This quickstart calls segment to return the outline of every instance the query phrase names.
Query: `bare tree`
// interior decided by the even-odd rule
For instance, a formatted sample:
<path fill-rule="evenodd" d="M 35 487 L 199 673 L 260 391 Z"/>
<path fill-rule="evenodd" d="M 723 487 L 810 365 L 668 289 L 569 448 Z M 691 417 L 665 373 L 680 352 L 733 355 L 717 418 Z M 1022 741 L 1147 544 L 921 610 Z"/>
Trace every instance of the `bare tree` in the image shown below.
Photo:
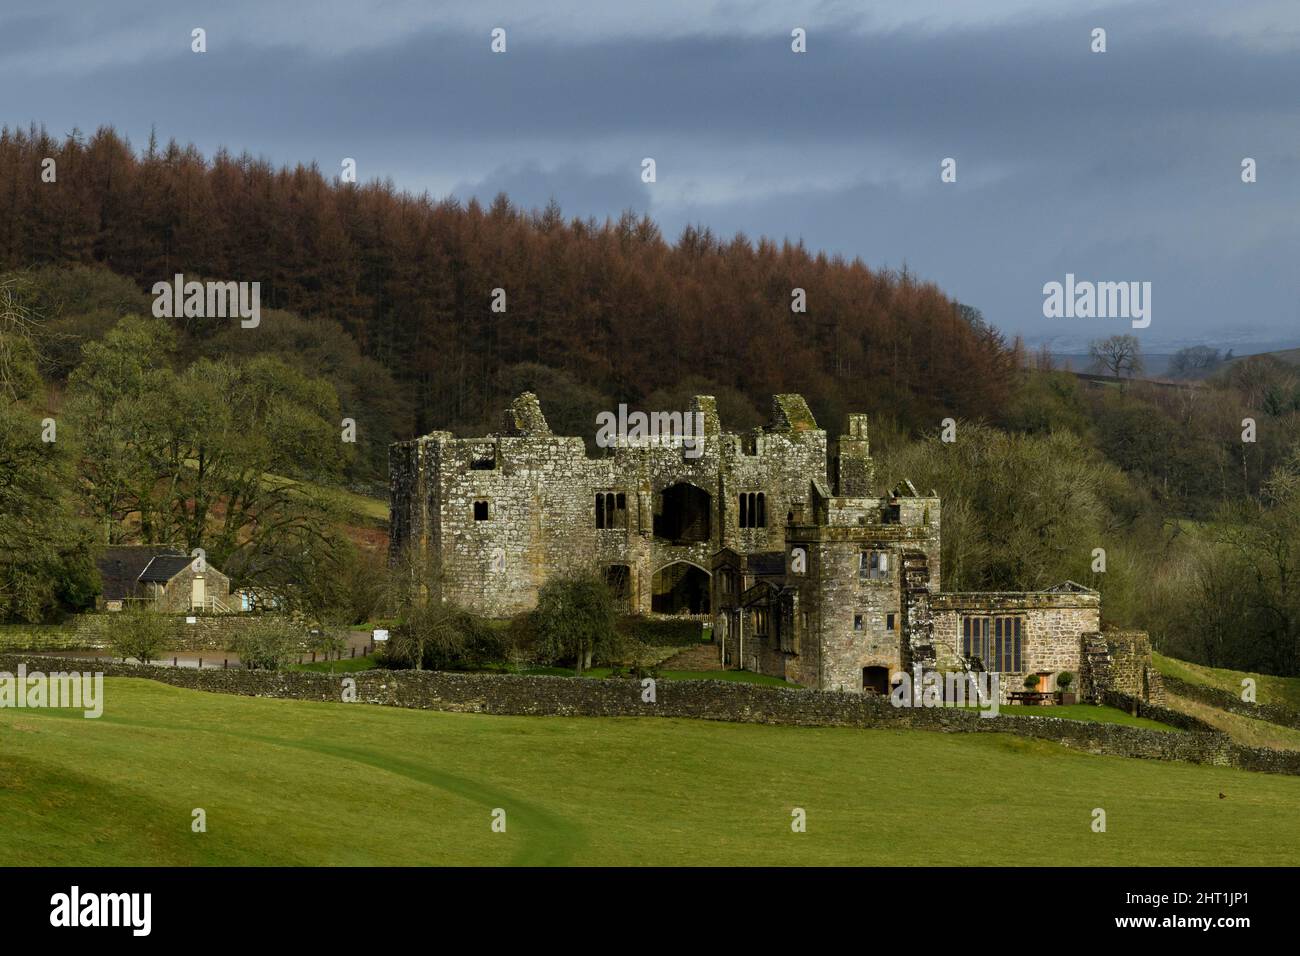
<path fill-rule="evenodd" d="M 1131 377 L 1135 374 L 1142 371 L 1144 367 L 1139 340 L 1136 336 L 1127 334 L 1111 336 L 1105 339 L 1093 341 L 1089 347 L 1094 367 L 1106 370 L 1118 378 Z"/>

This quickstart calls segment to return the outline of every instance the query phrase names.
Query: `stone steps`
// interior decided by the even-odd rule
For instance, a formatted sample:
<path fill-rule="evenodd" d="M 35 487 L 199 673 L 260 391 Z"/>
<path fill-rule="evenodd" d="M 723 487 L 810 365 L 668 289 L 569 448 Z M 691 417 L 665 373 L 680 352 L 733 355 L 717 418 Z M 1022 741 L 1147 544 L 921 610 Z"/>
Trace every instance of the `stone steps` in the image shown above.
<path fill-rule="evenodd" d="M 666 670 L 691 671 L 699 671 L 722 670 L 719 645 L 713 642 L 696 645 L 683 649 L 666 660 L 661 666 Z"/>

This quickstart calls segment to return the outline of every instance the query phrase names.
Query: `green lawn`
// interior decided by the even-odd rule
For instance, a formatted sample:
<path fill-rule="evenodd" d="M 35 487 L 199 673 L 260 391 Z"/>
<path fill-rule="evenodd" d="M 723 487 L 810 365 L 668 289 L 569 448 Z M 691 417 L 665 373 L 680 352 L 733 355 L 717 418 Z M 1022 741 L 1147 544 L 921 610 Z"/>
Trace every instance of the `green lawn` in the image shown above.
<path fill-rule="evenodd" d="M 1242 692 L 1242 679 L 1253 678 L 1256 682 L 1256 702 L 1262 704 L 1276 704 L 1300 711 L 1300 678 L 1275 676 L 1208 667 L 1153 653 L 1153 661 L 1157 670 L 1162 674 L 1180 679 L 1188 683 L 1205 685 L 1229 692 L 1239 697 Z"/>
<path fill-rule="evenodd" d="M 94 721 L 66 711 L 0 709 L 0 865 L 379 864 L 1185 864 L 1293 864 L 1300 853 L 1300 779 L 1203 766 L 1094 756 L 1010 735 L 739 725 L 686 720 L 499 717 L 205 694 L 136 679 L 107 679 L 105 716 Z M 790 832 L 791 809 L 807 810 L 807 833 Z M 191 833 L 192 809 L 206 810 L 207 833 Z M 493 808 L 507 811 L 507 833 L 490 831 Z M 1107 833 L 1091 832 L 1092 811 L 1107 811 Z"/>

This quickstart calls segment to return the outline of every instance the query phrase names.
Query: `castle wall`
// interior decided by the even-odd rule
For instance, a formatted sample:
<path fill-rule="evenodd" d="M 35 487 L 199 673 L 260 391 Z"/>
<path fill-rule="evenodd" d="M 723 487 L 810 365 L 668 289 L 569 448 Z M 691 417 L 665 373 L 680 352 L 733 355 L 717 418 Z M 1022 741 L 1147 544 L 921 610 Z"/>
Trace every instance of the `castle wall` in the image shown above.
<path fill-rule="evenodd" d="M 754 436 L 721 433 L 711 402 L 697 401 L 706 411 L 705 437 L 698 457 L 675 443 L 613 448 L 607 457 L 589 458 L 581 438 L 551 436 L 542 419 L 538 434 L 488 436 L 480 439 L 457 439 L 444 432 L 393 446 L 390 455 L 392 495 L 391 546 L 394 557 L 413 545 L 440 567 L 442 592 L 448 599 L 487 615 L 506 616 L 534 608 L 539 590 L 549 577 L 625 564 L 630 572 L 630 610 L 651 613 L 655 572 L 680 561 L 709 573 L 712 556 L 724 546 L 745 553 L 783 548 L 786 516 L 797 503 L 807 503 L 813 480 L 826 480 L 826 434 L 793 415 Z M 690 485 L 709 495 L 708 536 L 704 540 L 676 542 L 655 535 L 655 515 L 663 513 L 665 489 L 681 484 Z M 625 524 L 616 528 L 597 528 L 596 495 L 624 494 Z M 739 494 L 764 494 L 765 527 L 741 528 Z M 486 508 L 486 517 L 476 516 L 476 505 Z"/>

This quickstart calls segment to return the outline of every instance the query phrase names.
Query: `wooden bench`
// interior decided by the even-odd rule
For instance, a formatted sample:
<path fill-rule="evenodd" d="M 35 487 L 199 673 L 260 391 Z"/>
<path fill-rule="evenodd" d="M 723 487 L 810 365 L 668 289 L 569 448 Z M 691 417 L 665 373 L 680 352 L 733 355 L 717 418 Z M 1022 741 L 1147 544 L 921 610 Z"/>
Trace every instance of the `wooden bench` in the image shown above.
<path fill-rule="evenodd" d="M 1055 695 L 1047 692 L 1027 691 L 1020 692 L 1008 692 L 1008 699 L 1009 703 L 1021 703 L 1027 705 L 1041 705 L 1053 702 Z"/>

